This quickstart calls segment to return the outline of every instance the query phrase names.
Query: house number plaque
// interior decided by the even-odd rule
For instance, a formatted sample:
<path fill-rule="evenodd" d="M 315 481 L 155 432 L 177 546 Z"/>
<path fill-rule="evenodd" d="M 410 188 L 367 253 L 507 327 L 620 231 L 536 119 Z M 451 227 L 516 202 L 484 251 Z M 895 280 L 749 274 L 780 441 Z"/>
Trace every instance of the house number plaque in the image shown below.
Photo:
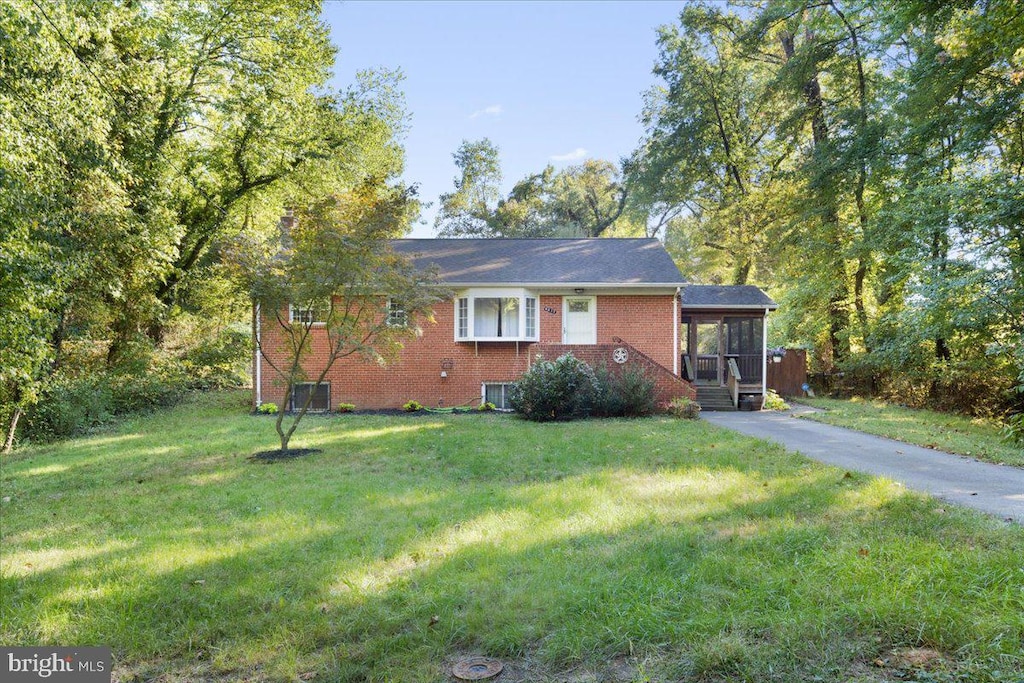
<path fill-rule="evenodd" d="M 549 306 L 545 306 L 543 310 L 547 313 L 552 314 L 556 314 L 557 312 L 555 308 Z"/>

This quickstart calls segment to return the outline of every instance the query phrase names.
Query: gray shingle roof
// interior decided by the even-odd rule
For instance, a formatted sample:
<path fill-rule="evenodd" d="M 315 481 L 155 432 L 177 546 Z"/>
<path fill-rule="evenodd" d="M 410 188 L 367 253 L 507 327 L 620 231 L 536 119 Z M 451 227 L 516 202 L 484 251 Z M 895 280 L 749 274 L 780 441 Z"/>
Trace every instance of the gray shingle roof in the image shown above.
<path fill-rule="evenodd" d="M 730 308 L 775 309 L 779 306 L 759 288 L 752 285 L 698 285 L 690 284 L 683 288 L 681 299 L 681 308 L 703 308 L 707 309 L 718 308 Z"/>
<path fill-rule="evenodd" d="M 681 286 L 685 280 L 658 239 L 600 238 L 595 239 L 400 239 L 391 243 L 397 252 L 412 257 L 416 265 L 423 267 L 433 264 L 438 268 L 441 281 L 450 285 L 544 284 L 561 285 L 624 285 L 628 286 L 661 285 Z"/>

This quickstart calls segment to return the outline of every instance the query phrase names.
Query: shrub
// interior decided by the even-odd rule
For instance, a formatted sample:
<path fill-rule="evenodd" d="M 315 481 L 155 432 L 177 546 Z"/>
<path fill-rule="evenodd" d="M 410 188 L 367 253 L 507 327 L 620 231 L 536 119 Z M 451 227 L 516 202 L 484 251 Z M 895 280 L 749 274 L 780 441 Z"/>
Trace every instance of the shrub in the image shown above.
<path fill-rule="evenodd" d="M 626 366 L 618 373 L 608 370 L 607 366 L 602 364 L 594 370 L 597 386 L 594 396 L 591 414 L 604 417 L 639 417 L 649 415 L 656 409 L 655 382 L 641 366 Z"/>
<path fill-rule="evenodd" d="M 279 409 L 275 403 L 271 402 L 265 402 L 258 406 L 256 412 L 260 414 L 271 415 L 276 414 Z"/>
<path fill-rule="evenodd" d="M 769 389 L 766 394 L 762 409 L 767 410 L 782 411 L 790 409 L 790 405 L 774 390 Z"/>
<path fill-rule="evenodd" d="M 649 415 L 654 412 L 656 406 L 655 393 L 655 382 L 645 371 L 641 366 L 623 367 L 613 382 L 613 390 L 619 395 L 622 407 L 622 415 L 626 417 L 640 417 Z"/>
<path fill-rule="evenodd" d="M 245 386 L 249 380 L 249 365 L 251 361 L 252 343 L 250 332 L 244 328 L 228 328 L 219 331 L 211 338 L 201 338 L 197 343 L 182 354 L 180 358 L 180 366 L 187 376 L 190 387 L 203 390 L 221 389 Z"/>
<path fill-rule="evenodd" d="M 524 418 L 535 421 L 569 420 L 589 416 L 595 394 L 599 389 L 597 379 L 589 365 L 568 353 L 551 362 L 540 358 L 512 385 L 509 398 L 511 406 Z"/>
<path fill-rule="evenodd" d="M 185 394 L 187 381 L 184 375 L 170 364 L 160 365 L 154 364 L 145 372 L 127 372 L 124 365 L 117 371 L 74 375 L 62 372 L 55 375 L 40 394 L 39 401 L 28 410 L 20 427 L 25 438 L 31 441 L 44 442 L 74 437 L 110 422 L 116 417 L 175 404 Z"/>
<path fill-rule="evenodd" d="M 423 410 L 423 405 L 418 402 L 414 400 L 410 400 L 402 406 L 402 409 L 407 412 L 415 412 Z"/>
<path fill-rule="evenodd" d="M 602 417 L 613 417 L 625 415 L 625 407 L 622 394 L 616 387 L 617 377 L 609 371 L 607 365 L 601 363 L 594 371 L 597 387 L 594 393 L 593 404 L 591 414 Z"/>
<path fill-rule="evenodd" d="M 479 411 L 492 411 L 496 410 L 495 404 L 491 402 L 484 402 L 476 409 Z"/>
<path fill-rule="evenodd" d="M 671 400 L 666 407 L 668 412 L 675 417 L 686 419 L 698 419 L 701 409 L 699 403 L 687 397 L 678 397 Z"/>
<path fill-rule="evenodd" d="M 347 403 L 341 403 L 337 405 L 336 411 L 340 413 L 349 413 L 354 411 L 356 407 L 355 404 Z"/>

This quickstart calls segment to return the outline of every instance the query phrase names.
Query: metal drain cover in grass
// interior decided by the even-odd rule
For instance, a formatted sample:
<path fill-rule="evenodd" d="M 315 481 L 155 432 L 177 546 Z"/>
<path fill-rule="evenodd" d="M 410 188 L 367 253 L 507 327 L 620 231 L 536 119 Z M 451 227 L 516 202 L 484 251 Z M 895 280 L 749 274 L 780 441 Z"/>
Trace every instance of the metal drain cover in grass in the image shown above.
<path fill-rule="evenodd" d="M 490 658 L 477 656 L 461 658 L 452 668 L 452 672 L 455 677 L 461 680 L 473 681 L 491 678 L 499 674 L 503 669 L 503 664 L 498 660 Z"/>

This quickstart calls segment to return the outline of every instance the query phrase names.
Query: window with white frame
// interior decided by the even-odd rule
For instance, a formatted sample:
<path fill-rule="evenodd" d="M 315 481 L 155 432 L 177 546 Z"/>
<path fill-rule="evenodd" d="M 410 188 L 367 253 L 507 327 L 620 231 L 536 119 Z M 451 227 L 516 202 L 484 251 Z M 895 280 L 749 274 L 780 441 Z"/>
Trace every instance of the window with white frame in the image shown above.
<path fill-rule="evenodd" d="M 389 298 L 387 312 L 387 325 L 391 327 L 406 327 L 408 324 L 408 316 L 406 311 L 402 302 L 393 298 Z"/>
<path fill-rule="evenodd" d="M 536 341 L 538 337 L 538 311 L 537 298 L 524 290 L 481 290 L 467 292 L 464 296 L 458 297 L 455 302 L 456 323 L 455 327 L 456 339 L 462 341 Z"/>
<path fill-rule="evenodd" d="M 509 393 L 512 385 L 509 383 L 484 383 L 483 386 L 482 398 L 485 403 L 492 403 L 498 410 L 511 410 L 511 406 L 509 402 Z"/>
<path fill-rule="evenodd" d="M 326 321 L 331 309 L 331 305 L 330 301 L 319 301 L 302 304 L 289 304 L 289 322 L 301 324 L 324 324 Z"/>

